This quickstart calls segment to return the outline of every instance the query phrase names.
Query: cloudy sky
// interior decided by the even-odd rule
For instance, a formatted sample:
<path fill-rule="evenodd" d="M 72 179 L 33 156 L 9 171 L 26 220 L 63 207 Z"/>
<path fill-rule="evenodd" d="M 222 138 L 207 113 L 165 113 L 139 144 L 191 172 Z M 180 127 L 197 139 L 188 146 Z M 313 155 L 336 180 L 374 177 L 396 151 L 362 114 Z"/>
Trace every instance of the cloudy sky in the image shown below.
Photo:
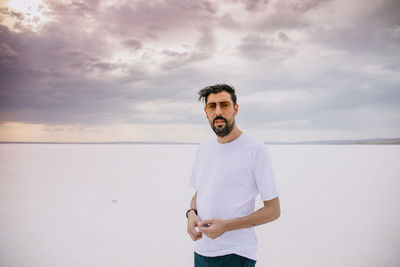
<path fill-rule="evenodd" d="M 265 141 L 287 141 L 400 137 L 400 0 L 221 0 L 217 1 L 195 0 L 120 1 L 82 0 L 0 1 L 0 141 L 169 141 L 198 142 L 213 135 L 196 94 L 199 89 L 215 83 L 229 83 L 237 89 L 239 108 L 237 120 L 239 128 Z"/>

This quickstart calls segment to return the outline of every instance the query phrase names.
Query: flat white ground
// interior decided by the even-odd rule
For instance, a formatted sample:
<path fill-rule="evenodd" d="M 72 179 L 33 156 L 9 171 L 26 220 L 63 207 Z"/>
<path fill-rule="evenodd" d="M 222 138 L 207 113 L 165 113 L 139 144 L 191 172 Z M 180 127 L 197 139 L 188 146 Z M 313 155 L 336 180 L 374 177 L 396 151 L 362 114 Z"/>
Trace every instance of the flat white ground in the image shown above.
<path fill-rule="evenodd" d="M 186 219 L 184 214 L 194 191 L 187 185 L 197 145 L 101 145 L 1 144 L 0 151 L 0 266 L 8 267 L 33 266 L 140 266 L 161 267 L 192 266 L 192 242 L 186 233 Z M 280 219 L 275 222 L 256 228 L 259 240 L 258 261 L 257 266 L 295 267 L 366 266 L 400 266 L 400 146 L 386 146 L 358 145 L 348 146 L 296 145 L 290 146 L 276 145 L 269 147 L 274 166 L 281 204 L 282 214 Z"/>

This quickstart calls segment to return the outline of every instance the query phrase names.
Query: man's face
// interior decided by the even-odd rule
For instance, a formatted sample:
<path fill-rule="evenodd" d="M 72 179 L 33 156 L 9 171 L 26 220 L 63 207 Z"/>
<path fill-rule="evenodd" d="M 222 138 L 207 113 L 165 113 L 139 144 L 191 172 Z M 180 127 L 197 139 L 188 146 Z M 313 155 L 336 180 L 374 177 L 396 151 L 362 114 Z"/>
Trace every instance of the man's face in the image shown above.
<path fill-rule="evenodd" d="M 235 117 L 237 113 L 238 109 L 238 105 L 233 106 L 233 102 L 229 93 L 225 91 L 215 94 L 209 94 L 206 105 L 204 109 L 205 111 L 211 127 L 213 129 L 217 136 L 223 137 L 229 134 L 233 128 L 235 123 Z"/>

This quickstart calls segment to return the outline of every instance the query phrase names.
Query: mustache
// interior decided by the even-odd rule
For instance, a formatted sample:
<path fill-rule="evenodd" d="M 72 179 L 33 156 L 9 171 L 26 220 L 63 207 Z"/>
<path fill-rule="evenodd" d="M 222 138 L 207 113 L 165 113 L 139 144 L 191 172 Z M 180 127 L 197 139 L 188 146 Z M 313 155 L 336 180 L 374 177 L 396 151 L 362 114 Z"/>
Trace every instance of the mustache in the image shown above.
<path fill-rule="evenodd" d="M 227 119 L 225 119 L 225 118 L 221 116 L 217 116 L 217 117 L 213 119 L 213 123 L 215 123 L 216 120 L 224 120 L 225 124 L 227 124 Z"/>

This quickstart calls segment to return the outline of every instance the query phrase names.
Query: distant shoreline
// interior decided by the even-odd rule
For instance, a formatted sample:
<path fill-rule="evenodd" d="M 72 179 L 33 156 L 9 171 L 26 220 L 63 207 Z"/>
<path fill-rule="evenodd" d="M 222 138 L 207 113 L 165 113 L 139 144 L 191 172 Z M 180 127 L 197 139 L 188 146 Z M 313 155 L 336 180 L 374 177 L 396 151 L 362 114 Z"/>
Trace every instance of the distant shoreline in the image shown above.
<path fill-rule="evenodd" d="M 373 139 L 344 140 L 328 140 L 310 141 L 288 142 L 284 142 L 266 141 L 263 143 L 270 145 L 400 145 L 400 138 L 375 138 Z M 138 141 L 130 142 L 126 141 L 112 142 L 27 142 L 5 141 L 0 141 L 0 144 L 100 144 L 121 145 L 119 144 L 128 145 L 197 145 L 200 143 L 192 142 L 144 142 Z"/>

